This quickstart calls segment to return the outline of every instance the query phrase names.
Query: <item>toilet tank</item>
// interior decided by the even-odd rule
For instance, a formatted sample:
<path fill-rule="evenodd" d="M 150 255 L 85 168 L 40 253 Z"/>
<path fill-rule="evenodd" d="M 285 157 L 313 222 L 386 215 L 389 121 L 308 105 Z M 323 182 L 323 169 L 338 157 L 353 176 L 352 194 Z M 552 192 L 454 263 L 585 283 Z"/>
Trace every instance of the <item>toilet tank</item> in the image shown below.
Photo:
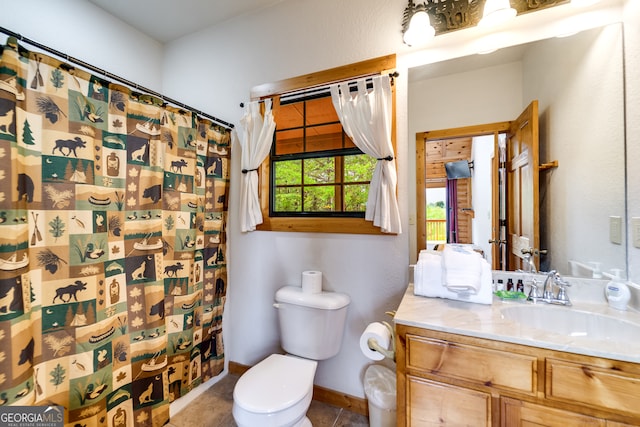
<path fill-rule="evenodd" d="M 345 327 L 347 311 L 350 300 L 348 295 L 334 292 L 304 293 L 301 287 L 293 286 L 286 286 L 281 288 L 276 292 L 274 305 L 278 310 L 278 316 L 281 338 L 281 346 L 287 353 L 309 359 L 316 360 L 323 360 L 334 356 L 339 352 Z"/>

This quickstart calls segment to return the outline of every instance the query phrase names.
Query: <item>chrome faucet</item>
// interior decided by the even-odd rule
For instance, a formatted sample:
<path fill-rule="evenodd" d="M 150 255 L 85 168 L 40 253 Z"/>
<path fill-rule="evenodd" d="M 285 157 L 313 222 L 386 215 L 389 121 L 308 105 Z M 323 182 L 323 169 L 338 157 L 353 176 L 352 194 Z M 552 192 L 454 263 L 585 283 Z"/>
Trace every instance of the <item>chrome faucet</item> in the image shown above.
<path fill-rule="evenodd" d="M 542 295 L 540 296 L 537 283 L 535 279 L 531 282 L 531 288 L 527 300 L 535 303 L 539 301 L 544 303 L 562 305 L 567 306 L 571 306 L 571 303 L 566 291 L 566 287 L 570 287 L 570 283 L 563 279 L 555 269 L 545 274 L 547 275 L 544 283 Z M 553 288 L 554 284 L 558 289 L 557 294 L 554 295 Z"/>
<path fill-rule="evenodd" d="M 555 281 L 555 277 L 557 273 L 557 271 L 556 270 L 552 270 L 545 274 L 547 274 L 547 276 L 544 283 L 543 292 L 543 298 L 546 299 L 552 299 L 553 297 L 553 288 L 552 290 L 553 285 L 552 283 L 550 287 L 548 283 Z"/>

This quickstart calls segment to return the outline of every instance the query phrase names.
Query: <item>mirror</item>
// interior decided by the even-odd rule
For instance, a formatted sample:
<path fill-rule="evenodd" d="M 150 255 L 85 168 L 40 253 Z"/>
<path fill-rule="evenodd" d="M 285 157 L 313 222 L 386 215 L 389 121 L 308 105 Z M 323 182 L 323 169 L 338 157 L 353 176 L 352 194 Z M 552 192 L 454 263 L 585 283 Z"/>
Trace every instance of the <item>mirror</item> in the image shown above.
<path fill-rule="evenodd" d="M 596 262 L 602 272 L 608 273 L 617 268 L 626 276 L 625 187 L 625 140 L 622 25 L 618 23 L 588 30 L 569 37 L 548 39 L 500 50 L 488 55 L 475 55 L 409 69 L 408 105 L 410 137 L 422 132 L 514 120 L 528 103 L 537 99 L 539 103 L 540 164 L 557 162 L 557 166 L 540 171 L 540 249 L 547 249 L 547 255 L 540 255 L 540 270 L 555 269 L 565 275 L 591 277 Z M 486 226 L 490 203 L 478 199 L 479 209 L 474 199 L 474 226 Z M 477 171 L 480 159 L 473 159 Z"/>

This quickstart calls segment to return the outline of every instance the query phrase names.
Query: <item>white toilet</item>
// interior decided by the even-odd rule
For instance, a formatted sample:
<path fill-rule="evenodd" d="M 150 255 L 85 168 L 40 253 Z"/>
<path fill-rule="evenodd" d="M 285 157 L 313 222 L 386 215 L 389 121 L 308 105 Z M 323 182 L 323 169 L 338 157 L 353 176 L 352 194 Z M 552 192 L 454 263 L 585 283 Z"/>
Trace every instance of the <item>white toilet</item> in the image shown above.
<path fill-rule="evenodd" d="M 335 356 L 340 351 L 348 306 L 351 300 L 348 295 L 332 292 L 304 293 L 301 287 L 285 286 L 276 292 L 274 305 L 278 310 L 278 315 L 282 347 L 288 354 L 272 354 L 242 375 L 236 384 L 233 395 L 233 415 L 238 427 L 293 427 L 312 426 L 306 414 L 312 399 L 314 377 L 318 361 Z"/>

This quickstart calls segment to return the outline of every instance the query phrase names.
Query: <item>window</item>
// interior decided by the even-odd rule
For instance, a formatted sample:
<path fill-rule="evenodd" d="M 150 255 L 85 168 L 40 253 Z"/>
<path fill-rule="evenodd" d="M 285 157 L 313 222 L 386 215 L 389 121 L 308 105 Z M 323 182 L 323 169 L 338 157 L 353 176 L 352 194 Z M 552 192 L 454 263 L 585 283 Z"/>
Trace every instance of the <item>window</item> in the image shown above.
<path fill-rule="evenodd" d="M 325 93 L 309 97 L 298 97 L 288 100 L 280 98 L 280 107 L 274 113 L 276 128 L 270 159 L 271 181 L 270 215 L 288 217 L 306 216 L 311 217 L 364 217 L 370 181 L 377 160 L 361 152 L 344 132 L 334 108 L 329 93 Z"/>
<path fill-rule="evenodd" d="M 314 96 L 294 99 L 292 94 L 332 83 L 390 71 L 395 68 L 395 54 L 345 66 L 254 87 L 251 93 L 251 99 L 273 98 L 274 117 L 276 125 L 275 139 L 270 156 L 261 165 L 259 173 L 263 223 L 257 226 L 257 230 L 369 234 L 382 234 L 379 228 L 363 218 L 369 188 L 369 184 L 376 160 L 362 153 L 344 133 L 327 91 L 326 96 Z M 393 111 L 392 141 L 395 151 L 395 111 Z"/>

